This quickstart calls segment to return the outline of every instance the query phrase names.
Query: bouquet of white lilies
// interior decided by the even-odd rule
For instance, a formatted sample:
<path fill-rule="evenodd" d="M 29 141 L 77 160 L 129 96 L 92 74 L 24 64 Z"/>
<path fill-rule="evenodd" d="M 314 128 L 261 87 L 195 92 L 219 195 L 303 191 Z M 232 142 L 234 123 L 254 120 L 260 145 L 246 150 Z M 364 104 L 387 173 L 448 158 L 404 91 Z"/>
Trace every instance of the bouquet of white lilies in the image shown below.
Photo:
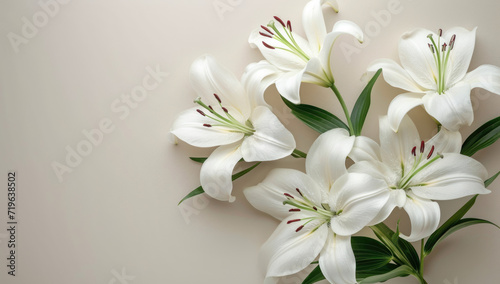
<path fill-rule="evenodd" d="M 338 9 L 336 0 L 311 0 L 304 6 L 302 23 L 306 38 L 293 31 L 291 22 L 276 17 L 250 34 L 249 43 L 260 50 L 265 60 L 249 64 L 240 81 L 208 54 L 196 60 L 191 67 L 190 78 L 198 97 L 194 101 L 196 106 L 181 113 L 174 123 L 171 132 L 181 140 L 196 147 L 217 147 L 208 158 L 191 158 L 202 163 L 199 186 L 182 200 L 204 193 L 217 200 L 234 202 L 232 180 L 249 173 L 262 162 L 276 160 L 289 156 L 305 159 L 305 173 L 294 169 L 273 169 L 262 182 L 243 190 L 245 197 L 254 207 L 281 221 L 276 230 L 263 245 L 261 253 L 266 263 L 265 283 L 278 283 L 280 278 L 315 266 L 302 283 L 313 283 L 323 280 L 337 284 L 382 282 L 392 278 L 412 275 L 424 284 L 424 259 L 438 243 L 457 230 L 479 223 L 495 224 L 482 219 L 464 217 L 479 195 L 491 193 L 486 188 L 499 174 L 489 176 L 485 167 L 470 156 L 495 142 L 500 136 L 500 117 L 494 118 L 476 130 L 463 143 L 459 128 L 471 125 L 474 115 L 470 95 L 473 88 L 481 88 L 500 95 L 500 67 L 483 65 L 468 73 L 475 42 L 475 31 L 459 27 L 435 33 L 424 29 L 417 29 L 404 34 L 399 43 L 400 64 L 388 59 L 380 59 L 367 66 L 367 74 L 371 79 L 359 96 L 352 110 L 348 109 L 336 85 L 330 59 L 336 38 L 348 34 L 363 43 L 363 32 L 354 22 L 344 20 L 336 22 L 329 33 L 325 24 L 324 7 Z M 284 102 L 298 119 L 321 134 L 306 153 L 297 149 L 294 137 L 280 121 L 264 98 L 264 93 L 274 83 Z M 387 115 L 379 118 L 379 143 L 361 134 L 370 106 L 372 88 L 381 73 L 390 86 L 408 91 L 395 97 L 389 106 Z M 301 104 L 300 86 L 302 82 L 315 84 L 332 90 L 343 111 L 344 120 L 317 106 Z M 406 113 L 420 105 L 436 123 L 437 133 L 428 142 L 421 139 L 416 126 Z M 402 208 L 409 216 L 411 232 L 405 235 L 383 223 L 396 208 Z M 472 198 L 443 224 L 438 201 L 457 199 L 467 196 Z M 233 173 L 236 163 L 243 162 L 257 162 L 241 172 Z M 355 235 L 368 225 L 378 239 Z M 411 242 L 420 242 L 421 250 L 418 254 Z"/>

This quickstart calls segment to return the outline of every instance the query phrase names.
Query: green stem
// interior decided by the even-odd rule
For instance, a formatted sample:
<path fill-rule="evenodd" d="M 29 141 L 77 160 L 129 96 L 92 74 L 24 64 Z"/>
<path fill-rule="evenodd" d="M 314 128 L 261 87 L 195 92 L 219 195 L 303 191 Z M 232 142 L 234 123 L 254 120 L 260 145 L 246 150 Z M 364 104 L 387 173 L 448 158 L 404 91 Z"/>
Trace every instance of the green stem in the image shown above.
<path fill-rule="evenodd" d="M 332 84 L 331 87 L 330 87 L 335 94 L 340 103 L 345 115 L 350 130 L 350 134 L 353 135 L 354 135 L 354 130 L 352 122 L 350 116 L 349 111 L 339 91 L 336 87 L 335 84 Z"/>
<path fill-rule="evenodd" d="M 291 157 L 298 158 L 305 158 L 307 157 L 307 153 L 305 153 L 297 149 L 294 149 L 294 150 L 291 155 L 293 156 Z"/>
<path fill-rule="evenodd" d="M 424 272 L 424 260 L 426 255 L 424 249 L 424 239 L 422 239 L 421 242 L 420 265 L 417 277 L 419 280 L 421 284 L 427 284 L 427 283 L 423 276 Z"/>

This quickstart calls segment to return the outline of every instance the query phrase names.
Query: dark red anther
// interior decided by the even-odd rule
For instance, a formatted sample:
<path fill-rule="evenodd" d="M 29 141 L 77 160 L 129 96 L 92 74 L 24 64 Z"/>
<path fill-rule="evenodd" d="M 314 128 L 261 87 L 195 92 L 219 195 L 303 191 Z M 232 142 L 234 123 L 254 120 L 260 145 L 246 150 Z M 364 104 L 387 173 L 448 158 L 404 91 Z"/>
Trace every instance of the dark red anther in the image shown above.
<path fill-rule="evenodd" d="M 214 97 L 216 98 L 219 103 L 221 103 L 221 101 L 220 97 L 216 94 L 214 92 Z"/>
<path fill-rule="evenodd" d="M 228 108 L 222 107 L 222 110 L 226 113 L 230 112 L 226 109 Z"/>
<path fill-rule="evenodd" d="M 294 220 L 290 220 L 286 223 L 289 224 L 296 222 L 301 221 L 301 219 L 292 219 Z"/>
<path fill-rule="evenodd" d="M 303 195 L 298 187 L 297 189 L 296 187 L 296 191 L 303 197 Z"/>
<path fill-rule="evenodd" d="M 449 45 L 450 50 L 451 50 L 453 49 L 456 37 L 455 33 L 451 38 Z"/>
<path fill-rule="evenodd" d="M 211 105 L 207 106 L 213 111 L 213 107 Z"/>
<path fill-rule="evenodd" d="M 301 210 L 297 208 L 293 208 L 288 211 L 290 212 L 300 212 Z"/>
<path fill-rule="evenodd" d="M 434 48 L 432 44 L 431 46 L 430 42 L 428 45 L 430 50 L 431 50 L 432 53 L 434 53 Z"/>
<path fill-rule="evenodd" d="M 262 40 L 262 44 L 266 47 L 270 49 L 274 49 L 276 48 L 272 46 L 263 41 Z"/>
<path fill-rule="evenodd" d="M 285 196 L 293 199 L 295 198 L 291 195 L 287 193 L 284 193 Z"/>
<path fill-rule="evenodd" d="M 292 32 L 292 28 L 290 20 L 288 20 L 287 23 L 287 28 L 288 28 L 290 32 Z"/>
<path fill-rule="evenodd" d="M 414 146 L 411 152 L 415 157 L 416 155 L 416 146 Z"/>
<path fill-rule="evenodd" d="M 264 33 L 263 32 L 259 32 L 260 35 L 266 37 L 272 38 L 272 36 Z"/>
<path fill-rule="evenodd" d="M 197 108 L 197 112 L 204 116 L 206 116 L 204 112 L 202 110 L 198 109 Z"/>
<path fill-rule="evenodd" d="M 267 32 L 272 35 L 274 35 L 274 33 L 269 29 L 265 26 L 261 25 L 261 28 L 265 30 Z"/>
<path fill-rule="evenodd" d="M 284 27 L 286 27 L 285 23 L 280 18 L 276 16 L 274 16 L 274 20 L 275 19 Z"/>
<path fill-rule="evenodd" d="M 212 125 L 208 124 L 203 124 L 204 127 L 212 127 Z"/>
<path fill-rule="evenodd" d="M 318 211 L 317 207 L 313 206 L 313 209 L 316 211 Z"/>
<path fill-rule="evenodd" d="M 421 153 L 423 153 L 425 149 L 425 142 L 423 141 L 421 141 L 420 152 Z"/>
<path fill-rule="evenodd" d="M 441 38 L 442 34 L 442 29 L 439 29 L 438 32 L 438 34 Z"/>
<path fill-rule="evenodd" d="M 427 156 L 427 159 L 431 159 L 429 158 L 431 157 L 433 153 L 435 148 L 434 145 L 431 147 L 431 149 Z"/>
<path fill-rule="evenodd" d="M 304 228 L 304 225 L 302 225 L 296 229 L 296 232 L 298 232 Z"/>
<path fill-rule="evenodd" d="M 447 45 L 445 42 L 442 46 L 442 51 L 445 52 L 446 50 Z"/>

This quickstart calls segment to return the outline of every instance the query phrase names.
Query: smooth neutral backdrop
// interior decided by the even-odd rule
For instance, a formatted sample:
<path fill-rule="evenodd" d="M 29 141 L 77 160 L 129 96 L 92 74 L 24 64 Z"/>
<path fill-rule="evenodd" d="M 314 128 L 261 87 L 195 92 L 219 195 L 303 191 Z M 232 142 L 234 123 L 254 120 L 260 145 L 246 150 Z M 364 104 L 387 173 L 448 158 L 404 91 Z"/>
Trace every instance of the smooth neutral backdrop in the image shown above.
<path fill-rule="evenodd" d="M 0 283 L 49 284 L 119 283 L 124 284 L 190 283 L 262 283 L 264 277 L 258 259 L 258 249 L 277 226 L 277 221 L 251 207 L 241 193 L 244 188 L 260 182 L 269 170 L 276 167 L 303 169 L 303 160 L 290 158 L 261 165 L 252 173 L 235 182 L 235 203 L 223 203 L 201 196 L 177 206 L 178 200 L 199 185 L 199 164 L 189 160 L 188 156 L 208 156 L 212 149 L 197 149 L 171 137 L 168 129 L 181 111 L 192 106 L 196 95 L 189 85 L 188 72 L 191 62 L 207 52 L 240 77 L 247 64 L 263 59 L 258 51 L 250 48 L 247 41 L 250 32 L 276 15 L 291 20 L 295 31 L 302 33 L 301 12 L 308 0 L 202 0 L 180 1 L 162 0 L 17 1 L 0 1 L 0 177 L 0 259 Z M 430 0 L 340 0 L 340 14 L 328 13 L 327 22 L 330 27 L 338 19 L 349 19 L 361 26 L 368 38 L 363 45 L 355 45 L 350 37 L 341 38 L 334 49 L 333 62 L 336 81 L 350 108 L 363 86 L 362 76 L 369 62 L 378 58 L 397 58 L 397 43 L 402 33 L 420 27 L 436 30 L 460 26 L 478 29 L 471 69 L 486 63 L 500 66 L 498 1 Z M 440 245 L 426 261 L 426 279 L 433 284 L 497 283 L 499 277 L 500 231 L 492 226 L 479 225 L 456 233 Z M 16 277 L 7 275 L 7 171 L 18 172 Z M 275 88 L 271 87 L 265 96 L 283 122 L 296 136 L 298 149 L 307 151 L 317 135 L 294 118 L 278 98 Z M 378 117 L 385 114 L 389 103 L 400 91 L 379 80 L 374 88 L 372 107 L 363 134 L 378 140 Z M 462 129 L 464 138 L 480 125 L 500 114 L 500 98 L 485 91 L 475 89 L 472 93 L 476 116 L 473 125 Z M 500 182 L 494 182 L 489 196 L 481 196 L 468 216 L 487 219 L 500 224 Z M 329 90 L 305 84 L 302 88 L 304 102 L 321 106 L 341 116 L 340 108 Z M 474 156 L 486 166 L 491 175 L 500 170 L 500 142 Z M 432 121 L 419 109 L 411 112 L 424 138 L 429 138 L 433 131 Z M 447 218 L 468 199 L 441 202 L 442 218 Z M 283 279 L 282 283 L 301 283 L 303 273 Z M 412 278 L 399 278 L 386 283 L 418 283 Z M 405 214 L 387 221 L 393 227 L 399 217 L 405 223 Z M 77 149 L 85 154 L 74 158 Z"/>

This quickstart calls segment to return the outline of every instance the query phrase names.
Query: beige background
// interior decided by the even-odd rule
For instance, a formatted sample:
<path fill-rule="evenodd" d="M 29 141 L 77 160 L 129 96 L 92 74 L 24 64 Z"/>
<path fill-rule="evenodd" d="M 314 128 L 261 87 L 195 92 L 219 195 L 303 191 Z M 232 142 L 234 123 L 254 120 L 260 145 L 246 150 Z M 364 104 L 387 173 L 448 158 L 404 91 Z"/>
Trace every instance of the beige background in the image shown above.
<path fill-rule="evenodd" d="M 0 2 L 0 174 L 3 178 L 0 189 L 0 283 L 80 284 L 87 283 L 155 284 L 160 283 L 262 283 L 263 275 L 258 264 L 258 250 L 277 225 L 276 221 L 252 208 L 241 194 L 241 190 L 262 180 L 269 169 L 276 167 L 303 168 L 303 160 L 287 159 L 266 164 L 235 183 L 236 203 L 228 204 L 201 197 L 190 200 L 180 206 L 175 205 L 186 193 L 198 186 L 199 165 L 189 160 L 188 156 L 207 156 L 211 149 L 197 149 L 181 142 L 176 147 L 168 133 L 172 121 L 180 111 L 190 107 L 195 96 L 187 80 L 190 63 L 203 53 L 210 53 L 239 76 L 247 64 L 261 59 L 258 52 L 249 48 L 246 40 L 251 30 L 269 21 L 274 14 L 292 20 L 296 31 L 301 32 L 301 12 L 307 0 L 192 0 L 188 1 L 154 0 L 69 1 L 50 6 L 50 16 L 37 1 L 18 0 Z M 358 53 L 346 57 L 337 45 L 334 52 L 335 78 L 350 108 L 363 85 L 360 79 L 367 65 L 376 58 L 397 58 L 397 42 L 403 32 L 420 26 L 434 30 L 456 26 L 478 27 L 476 47 L 471 68 L 487 63 L 500 66 L 498 27 L 498 2 L 494 0 L 482 1 L 340 0 L 341 14 L 329 14 L 329 24 L 338 19 L 351 19 L 361 26 L 369 38 L 363 46 L 353 45 L 351 38 L 343 38 L 344 46 L 349 46 Z M 429 283 L 499 283 L 500 231 L 483 224 L 459 232 L 441 244 L 426 261 L 426 277 Z M 18 172 L 17 231 L 17 274 L 15 278 L 7 275 L 6 176 L 9 169 Z M 317 135 L 295 119 L 278 99 L 273 86 L 265 95 L 283 122 L 296 136 L 299 149 L 307 150 Z M 398 92 L 380 79 L 373 92 L 373 106 L 364 130 L 365 135 L 378 139 L 378 116 L 385 114 L 388 104 Z M 476 89 L 473 93 L 476 116 L 473 126 L 463 129 L 464 137 L 484 122 L 499 115 L 500 97 Z M 99 127 L 107 132 L 81 161 L 73 160 L 73 167 L 59 179 L 53 169 L 54 162 L 64 164 L 69 148 L 85 147 L 85 132 Z M 481 197 L 468 215 L 500 223 L 500 184 L 494 182 L 491 195 Z M 340 108 L 329 91 L 315 86 L 303 86 L 304 102 L 323 106 L 341 116 Z M 474 156 L 493 174 L 500 169 L 500 142 Z M 410 112 L 425 137 L 432 135 L 432 123 L 421 110 Z M 145 79 L 149 90 L 140 100 L 127 105 L 124 99 L 143 84 Z M 467 200 L 441 202 L 443 217 L 448 217 Z M 164 72 L 155 80 L 149 77 L 147 68 Z M 401 278 L 386 283 L 417 283 L 415 279 Z M 281 283 L 300 283 L 299 277 L 290 276 Z M 17 35 L 17 44 L 11 44 L 13 33 Z M 27 22 L 36 23 L 30 30 Z M 397 216 L 388 221 L 393 225 Z"/>

